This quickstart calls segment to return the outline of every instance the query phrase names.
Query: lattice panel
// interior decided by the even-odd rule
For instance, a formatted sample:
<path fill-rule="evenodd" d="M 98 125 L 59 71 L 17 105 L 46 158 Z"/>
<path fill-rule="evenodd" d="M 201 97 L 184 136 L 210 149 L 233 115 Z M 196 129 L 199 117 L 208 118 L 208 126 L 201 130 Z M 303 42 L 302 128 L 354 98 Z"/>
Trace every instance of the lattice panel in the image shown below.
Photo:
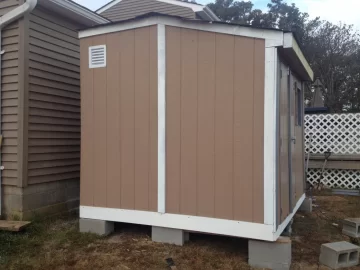
<path fill-rule="evenodd" d="M 323 154 L 327 151 L 329 151 L 333 154 L 360 154 L 360 112 L 355 114 L 329 114 L 307 115 L 305 117 L 305 135 L 306 151 L 308 153 L 311 134 L 312 134 L 311 147 L 310 152 L 316 154 Z"/>
<path fill-rule="evenodd" d="M 327 187 L 332 188 L 355 189 L 360 189 L 360 170 L 351 170 L 325 169 L 323 174 L 322 183 Z M 321 169 L 309 169 L 307 177 L 307 181 L 312 185 L 318 183 L 321 173 Z"/>

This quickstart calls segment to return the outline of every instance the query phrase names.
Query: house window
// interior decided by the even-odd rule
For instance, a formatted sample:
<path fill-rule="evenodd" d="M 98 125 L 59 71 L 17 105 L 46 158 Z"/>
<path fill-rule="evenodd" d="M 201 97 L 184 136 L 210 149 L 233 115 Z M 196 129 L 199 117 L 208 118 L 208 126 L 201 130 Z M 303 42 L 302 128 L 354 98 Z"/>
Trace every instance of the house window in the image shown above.
<path fill-rule="evenodd" d="M 298 126 L 302 126 L 303 122 L 303 96 L 302 92 L 297 83 L 295 83 L 295 117 L 296 125 Z"/>

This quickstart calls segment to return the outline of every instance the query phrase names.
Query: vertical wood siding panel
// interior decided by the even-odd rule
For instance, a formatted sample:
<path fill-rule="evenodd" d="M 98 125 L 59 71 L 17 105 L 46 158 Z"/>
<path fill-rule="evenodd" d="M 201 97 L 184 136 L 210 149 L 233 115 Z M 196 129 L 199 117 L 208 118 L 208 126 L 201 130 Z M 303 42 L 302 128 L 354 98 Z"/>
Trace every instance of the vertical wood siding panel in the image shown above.
<path fill-rule="evenodd" d="M 107 145 L 106 141 L 107 137 L 107 121 L 106 117 L 107 99 L 106 100 L 107 92 L 107 70 L 104 68 L 98 68 L 93 70 L 94 82 L 94 131 L 94 139 L 93 143 L 94 153 L 94 181 L 95 179 L 94 188 L 94 205 L 98 207 L 106 207 L 107 189 L 106 187 L 107 183 Z M 106 36 L 97 36 L 93 38 L 93 44 L 94 46 L 106 44 Z"/>
<path fill-rule="evenodd" d="M 120 79 L 119 81 L 120 73 L 120 33 L 115 33 L 113 34 L 108 34 L 106 38 L 107 42 L 107 112 L 106 116 L 107 128 L 106 132 L 107 164 L 107 207 L 114 208 L 120 208 L 120 196 L 121 189 L 120 185 L 121 183 L 120 174 L 121 176 L 120 167 L 120 142 L 121 138 L 120 127 Z"/>
<path fill-rule="evenodd" d="M 181 186 L 180 190 L 181 194 L 181 203 L 180 208 L 182 214 L 196 215 L 197 176 L 197 124 L 197 61 L 198 39 L 198 31 L 185 29 L 181 29 L 181 42 L 182 46 L 181 51 L 181 117 Z"/>
<path fill-rule="evenodd" d="M 181 51 L 181 29 L 173 27 L 166 26 L 166 106 L 166 212 L 169 213 L 180 214 L 180 181 L 181 173 L 180 169 L 181 145 L 181 127 L 180 125 L 181 121 L 180 117 L 181 113 Z"/>
<path fill-rule="evenodd" d="M 218 34 L 216 36 L 216 101 L 215 124 L 215 210 L 215 218 L 233 219 L 233 146 L 233 119 L 234 75 L 234 36 Z"/>
<path fill-rule="evenodd" d="M 198 58 L 198 127 L 197 150 L 197 179 L 198 183 L 197 190 L 197 213 L 199 216 L 214 217 L 215 189 L 214 167 L 215 161 L 214 149 L 215 145 L 214 135 L 215 119 L 214 120 L 215 112 L 215 33 L 212 33 L 199 31 Z"/>
<path fill-rule="evenodd" d="M 121 106 L 121 132 L 122 136 L 121 143 L 121 208 L 126 209 L 135 209 L 134 171 L 135 169 L 135 155 L 134 151 L 135 147 L 135 142 L 134 138 L 135 134 L 134 126 L 135 118 L 134 82 L 135 78 L 134 51 L 135 44 L 134 39 L 134 30 L 121 32 L 121 65 L 120 69 L 121 81 Z"/>
<path fill-rule="evenodd" d="M 94 129 L 93 120 L 93 69 L 88 69 L 89 61 L 88 49 L 92 44 L 92 38 L 91 38 L 81 40 L 81 74 L 82 78 L 81 83 L 81 97 L 82 95 L 81 104 L 81 132 L 82 136 L 81 145 L 81 174 L 80 197 L 80 204 L 86 206 L 94 206 L 94 181 L 93 170 L 94 166 L 93 161 L 93 131 Z"/>
<path fill-rule="evenodd" d="M 303 125 L 303 121 L 301 126 L 295 125 L 295 133 L 296 143 L 294 149 L 295 153 L 293 154 L 295 163 L 293 164 L 294 168 L 295 180 L 295 195 L 294 206 L 304 193 L 304 181 L 305 173 L 304 169 L 305 165 L 305 158 L 303 158 L 304 146 L 303 129 L 304 123 Z M 293 75 L 293 80 L 294 84 L 293 93 L 297 93 L 295 87 L 295 81 L 297 89 L 301 89 L 301 81 L 297 79 L 296 75 Z M 294 97 L 294 115 L 297 115 L 296 109 L 297 109 L 296 101 L 297 101 Z M 301 115 L 302 122 L 305 116 Z M 295 117 L 295 123 L 297 123 L 297 119 Z M 304 94 L 302 90 L 301 92 L 302 96 Z"/>
<path fill-rule="evenodd" d="M 151 26 L 149 30 L 150 31 L 149 44 L 149 51 L 150 57 L 149 61 L 150 85 L 150 97 L 149 101 L 150 119 L 149 118 L 150 126 L 150 135 L 149 140 L 150 146 L 149 161 L 150 159 L 149 186 L 149 210 L 157 212 L 158 205 L 157 207 L 158 194 L 157 192 L 158 188 L 157 164 L 158 150 L 157 152 L 158 144 L 158 108 L 157 104 L 158 94 L 158 71 L 157 67 L 158 63 L 157 46 L 157 26 Z"/>
<path fill-rule="evenodd" d="M 281 142 L 279 147 L 280 153 L 280 180 L 281 178 L 280 189 L 281 202 L 280 211 L 280 221 L 283 222 L 286 218 L 290 212 L 289 209 L 289 164 L 288 153 L 289 149 L 288 144 L 288 115 L 289 111 L 288 104 L 288 97 L 287 72 L 287 67 L 281 63 L 281 67 L 283 75 L 281 79 L 280 90 L 280 138 Z"/>
<path fill-rule="evenodd" d="M 264 223 L 264 161 L 264 136 L 267 136 L 264 133 L 264 88 L 265 66 L 265 40 L 255 39 L 254 71 L 255 76 L 254 85 L 254 106 L 253 110 L 254 114 L 253 149 L 253 216 L 253 222 L 260 223 Z"/>
<path fill-rule="evenodd" d="M 252 183 L 253 175 L 253 128 L 254 122 L 253 118 L 254 104 L 254 43 L 254 39 L 239 37 L 235 37 L 235 74 L 234 97 L 234 219 L 253 222 L 253 213 L 252 209 L 253 203 L 253 187 Z"/>
<path fill-rule="evenodd" d="M 150 138 L 149 129 L 149 118 L 150 114 L 149 107 L 149 88 L 150 84 L 149 71 L 149 27 L 134 30 L 135 32 L 135 113 L 135 210 L 149 210 L 149 150 L 149 136 Z"/>

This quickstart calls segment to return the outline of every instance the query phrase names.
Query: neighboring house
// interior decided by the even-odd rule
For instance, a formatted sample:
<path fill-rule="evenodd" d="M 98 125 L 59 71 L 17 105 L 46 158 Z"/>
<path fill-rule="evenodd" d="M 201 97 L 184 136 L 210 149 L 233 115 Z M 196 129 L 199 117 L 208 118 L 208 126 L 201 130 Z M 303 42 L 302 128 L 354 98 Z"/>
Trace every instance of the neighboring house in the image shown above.
<path fill-rule="evenodd" d="M 2 216 L 17 215 L 26 220 L 34 213 L 52 213 L 71 209 L 78 206 L 80 169 L 80 70 L 78 29 L 110 22 L 105 18 L 69 0 L 5 0 L 0 2 L 0 22 L 2 30 L 2 54 L 1 99 L 1 133 L 3 137 L 1 152 L 1 165 L 5 167 L 0 178 L 2 190 L 0 199 Z"/>
<path fill-rule="evenodd" d="M 129 19 L 148 13 L 153 12 L 183 17 L 191 19 L 200 19 L 210 21 L 219 21 L 220 19 L 206 6 L 201 5 L 194 2 L 190 2 L 178 0 L 114 0 L 109 3 L 95 12 L 113 21 L 120 21 Z"/>

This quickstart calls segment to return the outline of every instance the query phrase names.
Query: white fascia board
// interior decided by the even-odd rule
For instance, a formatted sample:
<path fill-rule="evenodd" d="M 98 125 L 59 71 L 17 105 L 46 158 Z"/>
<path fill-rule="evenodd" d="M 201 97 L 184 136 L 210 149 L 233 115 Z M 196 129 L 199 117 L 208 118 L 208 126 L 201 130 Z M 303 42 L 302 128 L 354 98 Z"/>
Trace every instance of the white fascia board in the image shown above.
<path fill-rule="evenodd" d="M 99 24 L 103 24 L 111 22 L 111 21 L 104 18 L 100 16 L 95 13 L 88 10 L 80 5 L 75 4 L 71 1 L 67 0 L 46 0 L 71 11 L 94 22 Z"/>
<path fill-rule="evenodd" d="M 283 46 L 283 32 L 281 31 L 265 29 L 261 29 L 234 25 L 220 24 L 209 22 L 197 22 L 162 16 L 156 16 L 117 24 L 108 25 L 101 27 L 92 28 L 85 30 L 79 32 L 79 37 L 82 38 L 99 35 L 116 32 L 143 27 L 160 24 L 171 26 L 204 31 L 240 36 L 264 39 L 266 40 L 266 47 L 272 47 Z"/>
<path fill-rule="evenodd" d="M 276 204 L 277 200 L 276 195 L 276 177 L 277 155 L 276 149 L 277 139 L 277 133 L 276 129 L 278 120 L 277 113 L 277 108 L 278 104 L 277 99 L 278 73 L 277 75 L 278 67 L 278 56 L 276 47 L 265 48 L 265 78 L 264 101 L 264 176 L 264 223 L 273 226 L 275 233 L 276 219 Z"/>
<path fill-rule="evenodd" d="M 121 2 L 123 0 L 116 0 L 109 2 L 109 3 L 97 10 L 96 9 L 96 13 L 100 14 L 108 9 Z"/>
<path fill-rule="evenodd" d="M 308 62 L 305 57 L 302 51 L 293 34 L 291 33 L 284 33 L 284 49 L 291 48 L 295 53 L 302 64 L 308 75 L 311 79 L 313 82 L 314 78 L 314 73 Z"/>
<path fill-rule="evenodd" d="M 192 231 L 213 234 L 223 235 L 268 241 L 276 241 L 273 231 L 273 227 L 268 225 L 248 222 L 211 218 L 195 216 L 190 216 L 184 215 L 142 211 L 95 207 L 84 206 L 80 206 L 80 218 L 129 223 L 177 229 L 188 231 Z"/>

